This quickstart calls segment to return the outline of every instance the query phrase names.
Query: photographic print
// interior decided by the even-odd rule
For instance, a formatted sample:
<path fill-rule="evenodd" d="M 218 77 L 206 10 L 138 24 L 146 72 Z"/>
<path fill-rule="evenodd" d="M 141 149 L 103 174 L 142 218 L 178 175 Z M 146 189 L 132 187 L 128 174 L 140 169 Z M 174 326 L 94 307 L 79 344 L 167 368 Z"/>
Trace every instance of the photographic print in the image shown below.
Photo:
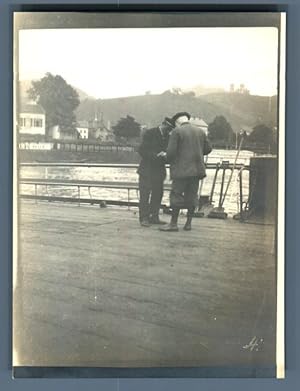
<path fill-rule="evenodd" d="M 14 16 L 14 235 L 13 300 L 13 365 L 15 377 L 30 377 L 54 367 L 81 369 L 111 369 L 152 370 L 151 374 L 170 377 L 184 369 L 194 368 L 193 377 L 284 377 L 284 309 L 283 305 L 284 255 L 285 13 L 126 13 L 16 12 Z"/>

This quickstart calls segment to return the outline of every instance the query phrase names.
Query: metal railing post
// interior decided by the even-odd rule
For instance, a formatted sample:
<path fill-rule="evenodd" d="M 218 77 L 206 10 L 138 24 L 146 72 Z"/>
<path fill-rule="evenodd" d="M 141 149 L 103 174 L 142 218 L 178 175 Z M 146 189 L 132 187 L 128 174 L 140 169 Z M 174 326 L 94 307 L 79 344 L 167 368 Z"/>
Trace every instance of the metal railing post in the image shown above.
<path fill-rule="evenodd" d="M 243 169 L 241 169 L 239 173 L 239 180 L 240 184 L 239 182 L 240 192 L 240 221 L 242 221 L 244 220 L 243 207 L 243 184 L 242 177 Z"/>

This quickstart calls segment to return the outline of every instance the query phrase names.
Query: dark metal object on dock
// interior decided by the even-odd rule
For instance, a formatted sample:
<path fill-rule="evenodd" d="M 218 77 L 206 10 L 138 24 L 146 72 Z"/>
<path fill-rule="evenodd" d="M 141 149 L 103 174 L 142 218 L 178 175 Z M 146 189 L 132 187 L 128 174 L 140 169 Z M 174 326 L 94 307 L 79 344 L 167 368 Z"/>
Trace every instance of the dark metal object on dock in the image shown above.
<path fill-rule="evenodd" d="M 237 152 L 231 171 L 224 194 L 223 195 L 223 191 L 225 176 L 225 172 L 229 165 L 229 161 L 228 163 L 227 161 L 225 166 L 225 162 L 222 162 L 223 173 L 222 178 L 220 195 L 218 207 L 213 209 L 209 214 L 208 217 L 213 218 L 227 219 L 227 214 L 224 209 L 223 206 L 231 182 L 235 167 L 236 167 L 237 161 L 243 142 L 243 138 L 242 136 Z"/>
<path fill-rule="evenodd" d="M 270 224 L 275 224 L 276 217 L 278 190 L 277 167 L 277 156 L 260 156 L 250 158 L 249 177 L 249 196 L 247 202 L 241 201 L 242 205 L 240 208 L 240 213 L 239 215 L 240 221 L 251 223 Z"/>
<path fill-rule="evenodd" d="M 219 169 L 220 169 L 220 165 L 218 162 L 215 169 L 215 173 L 211 189 L 210 194 L 209 196 L 200 196 L 199 201 L 199 205 L 198 210 L 195 214 L 195 217 L 207 217 L 214 207 L 213 206 L 213 198 L 215 186 Z"/>
<path fill-rule="evenodd" d="M 205 215 L 205 211 L 207 207 L 210 207 L 210 196 L 206 195 L 200 195 L 198 207 L 197 211 L 195 211 L 194 216 L 195 217 L 204 217 Z"/>
<path fill-rule="evenodd" d="M 211 210 L 207 217 L 211 218 L 226 219 L 227 217 L 228 216 L 223 207 L 216 207 Z"/>
<path fill-rule="evenodd" d="M 221 167 L 216 168 L 216 172 L 215 176 L 211 193 L 211 203 L 213 202 L 212 198 L 217 177 L 219 169 L 221 168 L 222 170 L 221 188 L 220 189 L 219 202 L 218 207 L 213 207 L 215 208 L 211 209 L 207 216 L 209 218 L 214 218 L 225 219 L 227 218 L 227 214 L 224 209 L 223 204 L 225 198 L 223 198 L 223 192 L 225 177 L 226 169 L 228 169 L 229 162 L 225 161 L 223 161 Z"/>

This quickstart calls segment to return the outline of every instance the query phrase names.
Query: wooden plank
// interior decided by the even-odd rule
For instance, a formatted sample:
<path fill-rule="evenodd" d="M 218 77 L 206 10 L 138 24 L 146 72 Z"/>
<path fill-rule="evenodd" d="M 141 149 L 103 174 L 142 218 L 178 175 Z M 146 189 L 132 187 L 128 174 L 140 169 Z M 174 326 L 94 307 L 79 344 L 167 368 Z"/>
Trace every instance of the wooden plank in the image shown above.
<path fill-rule="evenodd" d="M 18 317 L 23 326 L 18 332 L 18 338 L 22 365 L 78 365 L 129 366 L 252 365 L 273 365 L 275 355 L 275 258 L 271 250 L 274 227 L 266 226 L 245 225 L 233 220 L 226 221 L 203 219 L 195 219 L 192 232 L 162 233 L 154 226 L 148 229 L 139 226 L 136 212 L 113 208 L 102 209 L 91 207 L 80 207 L 22 202 L 20 206 L 20 298 L 23 310 Z M 259 338 L 259 350 L 254 352 L 244 348 L 254 336 Z M 185 219 L 181 216 L 178 222 L 181 228 Z"/>

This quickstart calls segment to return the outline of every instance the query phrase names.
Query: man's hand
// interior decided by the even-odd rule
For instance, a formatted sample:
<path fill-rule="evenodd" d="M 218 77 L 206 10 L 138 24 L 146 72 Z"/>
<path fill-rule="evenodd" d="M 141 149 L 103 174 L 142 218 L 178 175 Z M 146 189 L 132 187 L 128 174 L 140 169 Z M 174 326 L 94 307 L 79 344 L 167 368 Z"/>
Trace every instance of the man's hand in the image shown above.
<path fill-rule="evenodd" d="M 158 153 L 157 156 L 158 157 L 160 157 L 165 158 L 166 156 L 166 152 L 162 151 Z"/>

